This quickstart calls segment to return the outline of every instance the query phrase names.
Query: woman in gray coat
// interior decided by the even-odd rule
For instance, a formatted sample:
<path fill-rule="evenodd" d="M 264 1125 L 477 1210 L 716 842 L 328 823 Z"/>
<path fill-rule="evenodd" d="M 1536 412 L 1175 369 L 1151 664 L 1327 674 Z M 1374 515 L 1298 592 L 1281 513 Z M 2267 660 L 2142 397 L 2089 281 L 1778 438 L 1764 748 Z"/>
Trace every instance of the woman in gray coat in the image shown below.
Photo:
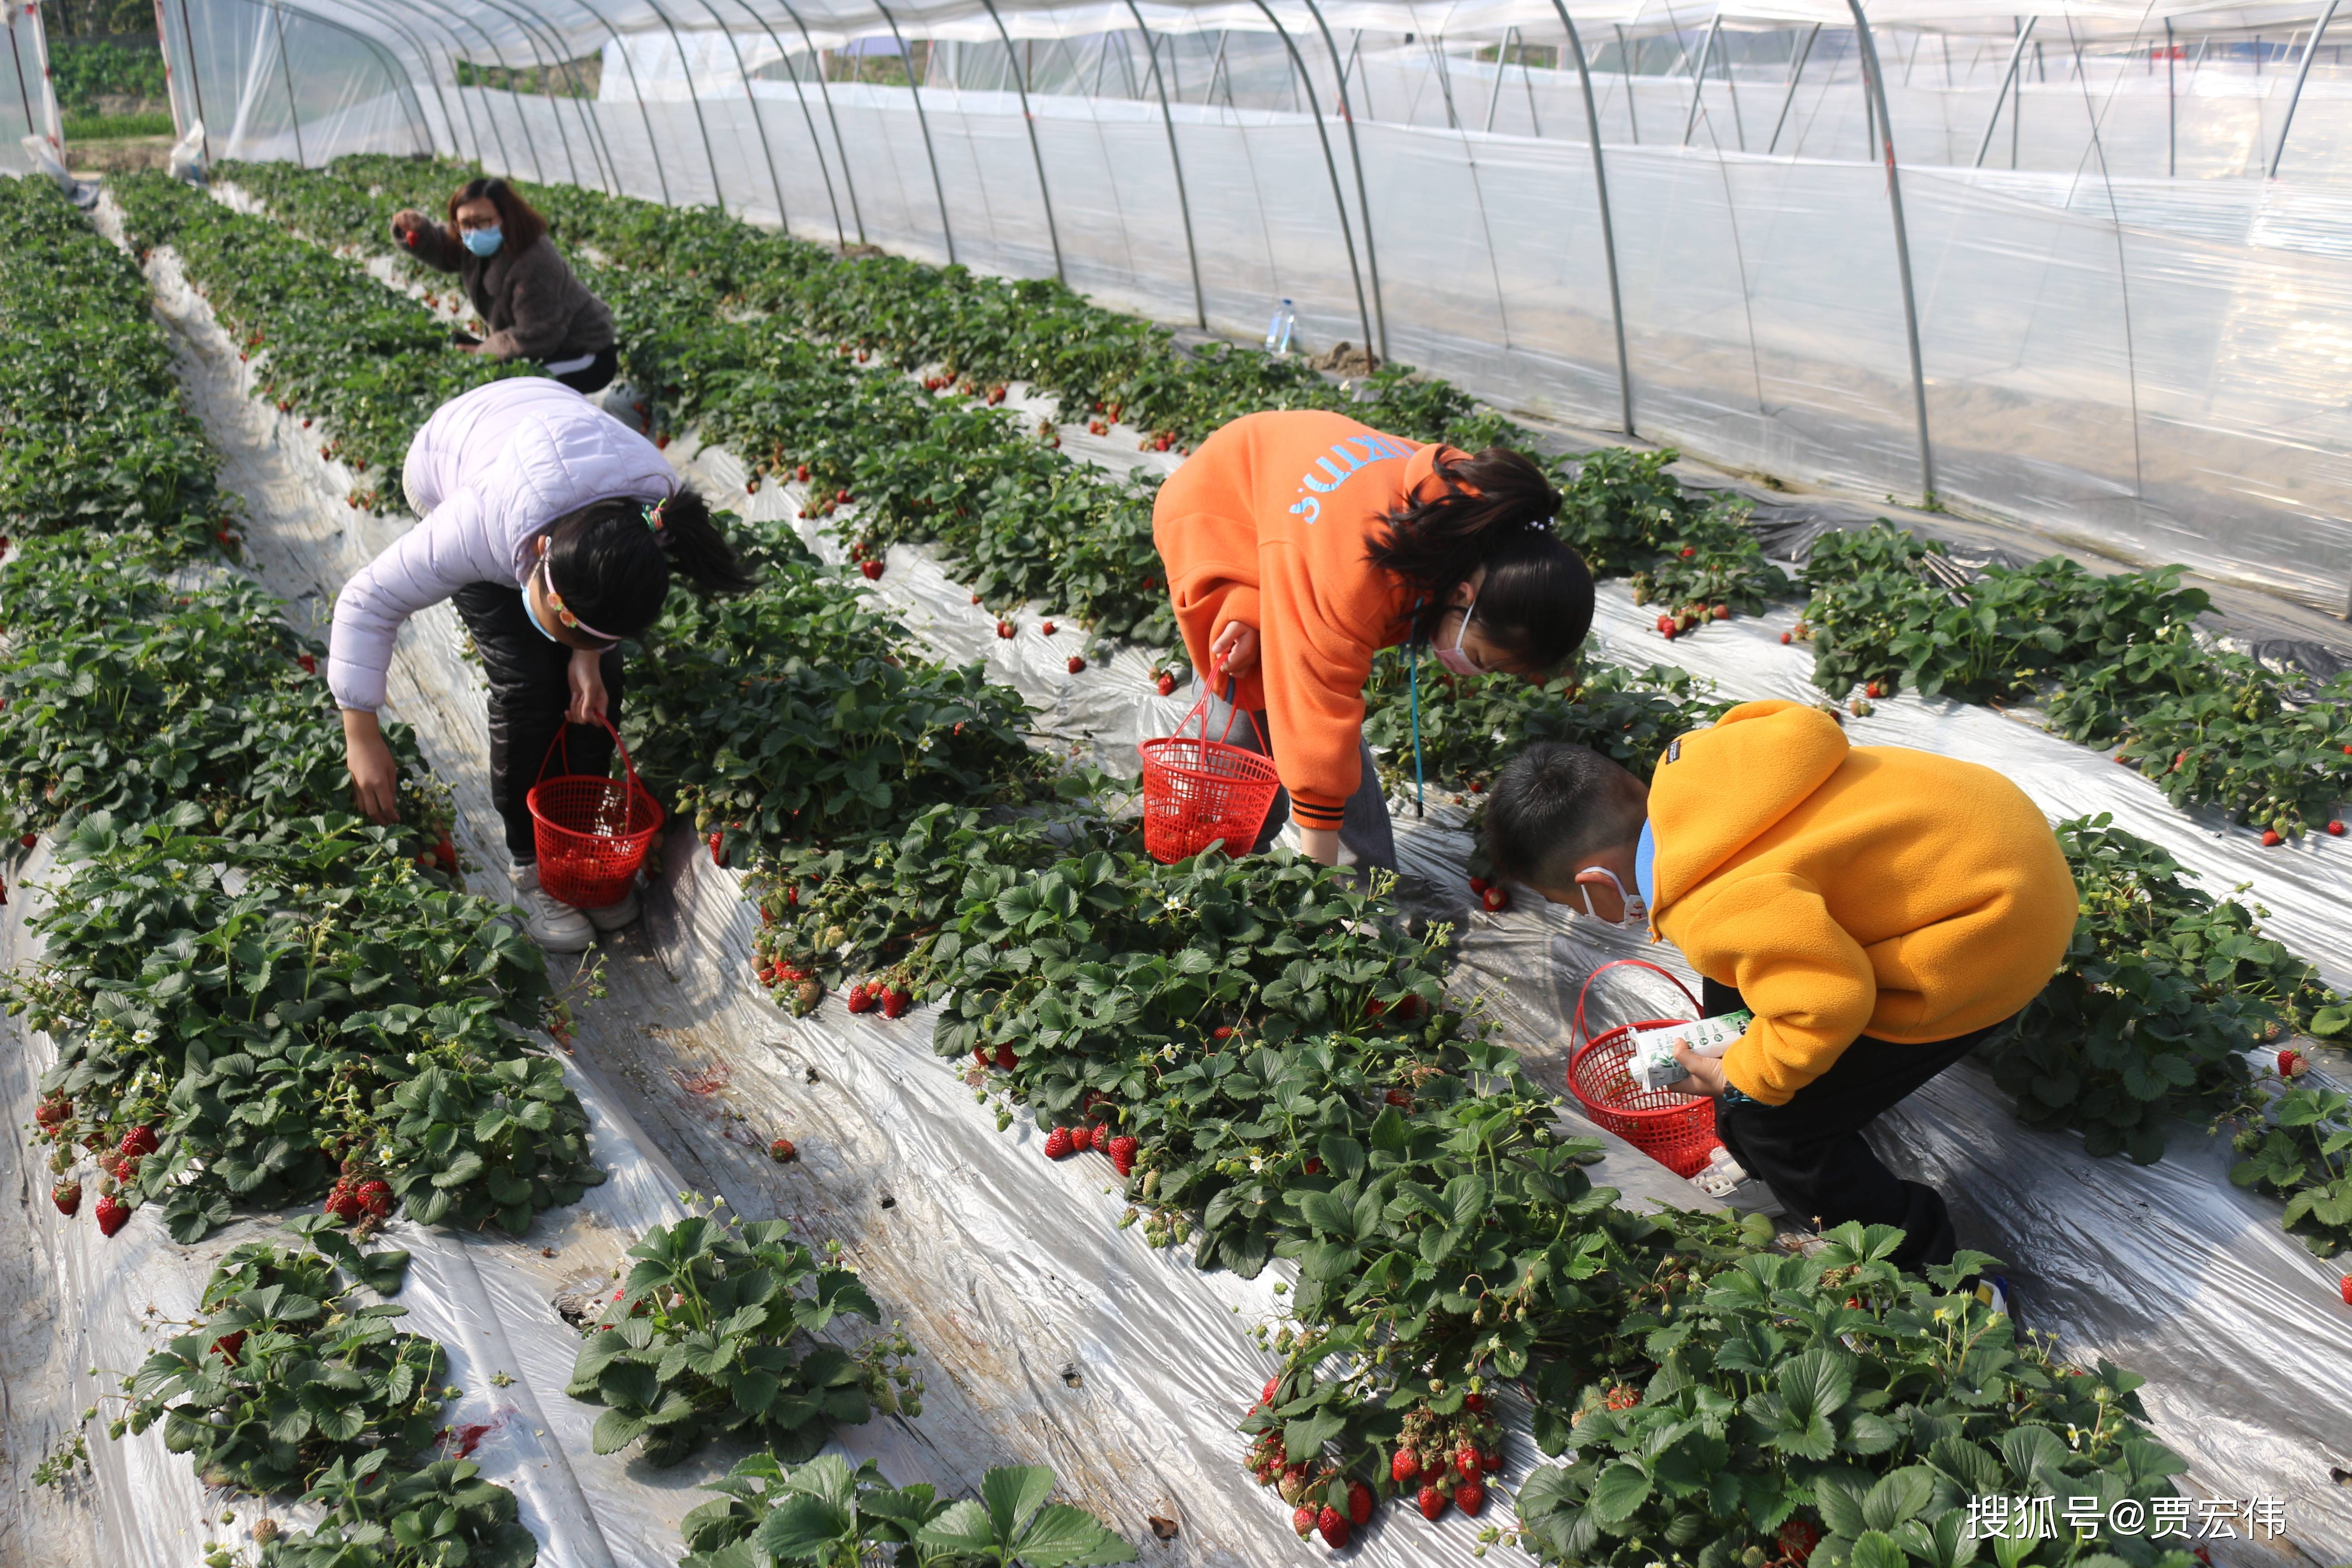
<path fill-rule="evenodd" d="M 414 209 L 404 209 L 391 219 L 392 236 L 409 254 L 431 268 L 457 274 L 488 335 L 478 340 L 461 333 L 460 346 L 501 359 L 522 358 L 539 362 L 551 377 L 586 395 L 610 385 L 618 365 L 613 319 L 607 307 L 579 280 L 547 235 L 547 224 L 510 183 L 498 177 L 471 180 L 449 198 L 446 228 Z"/>

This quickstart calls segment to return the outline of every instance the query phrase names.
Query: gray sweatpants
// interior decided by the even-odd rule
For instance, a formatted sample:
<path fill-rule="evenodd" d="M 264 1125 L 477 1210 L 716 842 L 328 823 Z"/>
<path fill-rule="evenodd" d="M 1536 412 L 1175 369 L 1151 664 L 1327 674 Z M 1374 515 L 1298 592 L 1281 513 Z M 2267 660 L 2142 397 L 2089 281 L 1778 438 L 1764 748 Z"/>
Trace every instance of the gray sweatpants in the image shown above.
<path fill-rule="evenodd" d="M 1373 755 L 1368 744 L 1360 741 L 1360 780 L 1357 790 L 1345 801 L 1339 835 L 1343 863 L 1395 869 L 1395 848 L 1391 824 Z M 1264 755 L 1271 755 L 1268 715 L 1263 710 L 1249 715 L 1256 733 L 1221 698 L 1212 695 L 1207 703 L 1208 736 Z M 1278 791 L 1255 847 L 1260 853 L 1270 847 L 1291 815 L 1287 790 Z"/>

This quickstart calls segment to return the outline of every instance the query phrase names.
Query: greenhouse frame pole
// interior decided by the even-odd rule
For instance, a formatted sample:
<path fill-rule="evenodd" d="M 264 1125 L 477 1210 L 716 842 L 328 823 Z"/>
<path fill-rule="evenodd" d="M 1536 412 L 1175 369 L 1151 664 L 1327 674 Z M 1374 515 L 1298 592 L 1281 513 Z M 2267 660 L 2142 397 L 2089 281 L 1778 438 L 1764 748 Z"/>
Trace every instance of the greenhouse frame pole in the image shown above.
<path fill-rule="evenodd" d="M 542 56 L 539 39 L 529 24 L 493 0 L 479 0 L 499 15 L 515 23 L 523 35 L 527 47 L 541 75 L 542 85 L 551 84 L 552 32 L 549 55 Z M 514 86 L 515 68 L 504 65 L 501 58 L 500 67 L 508 71 L 508 91 L 524 128 L 526 142 L 534 163 L 534 178 L 544 184 L 550 177 L 540 157 L 519 89 Z M 577 161 L 551 89 L 551 116 L 566 156 L 566 165 L 572 183 L 578 184 Z"/>
<path fill-rule="evenodd" d="M 28 131 L 39 135 L 38 124 L 30 105 L 29 93 L 22 64 L 21 51 L 16 29 L 16 8 L 12 5 L 8 11 L 6 23 L 14 70 L 19 88 L 20 102 L 26 118 Z"/>
<path fill-rule="evenodd" d="M 486 98 L 485 108 L 485 119 L 491 127 L 492 140 L 497 148 L 501 163 L 510 170 L 514 163 L 503 138 L 503 133 Z M 456 22 L 445 24 L 445 29 L 462 49 L 463 39 L 457 28 Z M 463 85 L 456 82 L 457 66 L 462 63 L 454 54 L 451 58 L 453 76 L 462 103 Z M 490 47 L 487 35 L 475 30 L 486 48 Z M 477 132 L 478 155 L 480 150 L 480 140 Z M 470 110 L 467 121 L 471 125 Z M 436 15 L 440 14 L 436 6 Z"/>
<path fill-rule="evenodd" d="M 1316 124 L 1342 228 L 1360 321 L 1369 352 L 1374 339 L 1351 227 L 1348 220 L 1340 180 L 1328 134 L 1311 81 L 1293 39 L 1271 9 L 1267 0 L 1254 0 L 1285 44 L 1287 54 L 1306 93 L 1308 106 Z"/>
<path fill-rule="evenodd" d="M 451 114 L 447 100 L 443 94 L 431 65 L 430 53 L 420 37 L 400 26 L 396 20 L 367 12 L 371 19 L 382 22 L 415 50 L 427 73 L 427 82 L 432 88 L 444 117 L 445 124 L 451 133 L 453 152 L 462 153 L 463 147 L 457 139 L 456 117 Z M 470 134 L 473 129 L 468 112 L 467 130 Z M 412 96 L 415 95 L 411 74 Z M 431 140 L 428 119 L 428 144 Z M 420 112 L 423 106 L 419 99 Z"/>
<path fill-rule="evenodd" d="M 910 93 L 925 147 L 941 220 L 949 266 L 958 265 L 950 221 L 933 142 L 913 69 L 913 62 L 902 33 L 893 16 L 878 0 L 875 0 L 876 7 L 890 27 L 908 75 Z"/>
<path fill-rule="evenodd" d="M 836 153 L 844 166 L 844 182 L 850 197 L 853 221 L 859 231 L 861 247 L 868 242 L 862 220 L 862 209 L 856 194 L 854 174 L 825 79 L 821 56 L 804 22 L 790 0 L 778 0 L 799 30 L 812 57 L 813 69 L 835 141 Z"/>
<path fill-rule="evenodd" d="M 2337 0 L 2327 0 L 2303 54 L 2268 169 L 2269 177 L 2276 179 L 2294 113 L 2305 88 L 2316 49 L 2337 8 Z"/>
<path fill-rule="evenodd" d="M 1694 94 L 1681 145 L 1686 149 L 1690 144 L 1701 106 L 1706 71 L 1720 27 L 1721 13 L 1719 8 L 1712 17 L 1694 63 Z"/>
<path fill-rule="evenodd" d="M 1809 60 L 1811 51 L 1822 26 L 1816 21 L 1811 26 L 1795 58 L 1784 100 L 1768 149 L 1768 156 L 1777 153 L 1777 143 L 1791 109 L 1802 71 Z"/>
<path fill-rule="evenodd" d="M 626 44 L 612 23 L 587 0 L 578 0 L 578 4 L 598 21 L 617 47 L 640 110 L 641 123 L 647 138 L 648 155 L 655 166 L 663 205 L 674 205 L 667 184 L 666 172 L 643 95 Z M 614 161 L 615 184 L 620 184 L 618 165 Z"/>
<path fill-rule="evenodd" d="M 1054 257 L 1056 279 L 1066 284 L 1066 278 L 1041 147 L 1027 97 L 1022 60 L 992 0 L 982 0 L 1007 53 L 1009 68 L 1018 95 L 1040 184 L 1040 193 Z"/>
<path fill-rule="evenodd" d="M 1895 233 L 1897 267 L 1904 306 L 1918 440 L 1923 507 L 1933 510 L 1937 503 L 1916 306 L 1905 217 L 1901 199 L 1896 153 L 1893 141 L 1881 69 L 1873 37 L 1860 0 L 1846 0 L 1855 22 L 1868 91 L 1874 101 L 1878 119 L 1878 133 Z"/>
<path fill-rule="evenodd" d="M 541 73 L 551 118 L 565 153 L 567 167 L 575 184 L 579 184 L 577 157 L 561 117 L 561 99 L 556 95 L 553 72 L 562 60 L 559 31 L 544 16 L 520 0 L 514 0 L 514 8 L 531 19 L 526 23 L 493 0 L 482 0 L 522 27 Z M 605 180 L 604 165 L 610 163 L 610 147 L 603 148 L 601 159 L 597 143 L 598 131 L 575 99 L 575 110 L 583 124 L 583 138 L 589 142 L 593 165 L 598 168 L 600 183 Z M 548 46 L 546 58 L 541 58 L 538 42 L 543 38 Z M 534 35 L 530 22 L 536 22 L 539 31 Z"/>
<path fill-rule="evenodd" d="M 1634 145 L 1640 145 L 1638 123 L 1633 83 L 1633 51 L 1627 43 L 1622 25 L 1612 25 L 1620 46 L 1621 69 L 1625 84 L 1630 131 Z"/>
<path fill-rule="evenodd" d="M 2023 20 L 1996 97 L 1973 166 L 1981 169 L 1989 153 L 2005 100 L 2018 79 L 2023 55 L 2038 17 L 2029 15 Z"/>
<path fill-rule="evenodd" d="M 272 0 L 270 10 L 281 67 L 281 77 L 289 100 L 289 123 L 295 145 L 297 167 L 307 167 L 307 158 L 302 146 L 298 107 L 295 100 L 293 81 L 286 42 L 286 26 L 283 6 Z"/>
<path fill-rule="evenodd" d="M 778 49 L 807 127 L 835 223 L 837 242 L 845 248 L 845 240 L 829 166 L 812 116 L 808 110 L 805 92 L 791 65 L 788 50 L 771 26 L 748 0 L 736 1 Z M 747 96 L 751 90 L 747 77 Z"/>
<path fill-rule="evenodd" d="M 709 0 L 697 0 L 729 42 L 744 89 L 747 106 L 754 123 L 771 174 L 772 190 L 776 200 L 780 228 L 789 231 L 789 225 L 780 179 L 773 160 L 772 151 L 751 85 L 751 78 L 744 65 L 740 47 Z"/>
<path fill-rule="evenodd" d="M 420 96 L 415 89 L 413 73 L 399 64 L 379 39 L 348 26 L 309 10 L 299 5 L 287 5 L 284 0 L 272 0 L 282 10 L 290 10 L 298 17 L 347 36 L 373 53 L 385 68 L 396 98 L 400 95 L 404 82 L 417 121 L 422 123 L 425 131 L 428 153 L 434 151 L 431 125 Z"/>
<path fill-rule="evenodd" d="M 713 182 L 714 202 L 722 215 L 727 212 L 723 184 L 716 164 L 715 154 L 698 90 L 695 86 L 692 68 L 675 25 L 656 0 L 645 0 L 670 36 L 679 58 L 701 142 L 705 149 L 707 163 Z"/>
<path fill-rule="evenodd" d="M 1366 184 L 1344 68 L 1334 38 L 1316 0 L 1303 0 L 1324 38 L 1337 72 L 1339 110 L 1349 142 L 1359 198 L 1360 216 L 1364 233 L 1366 268 L 1370 275 L 1373 311 L 1378 329 L 1379 359 L 1384 363 L 1390 357 L 1384 308 Z"/>
<path fill-rule="evenodd" d="M 2177 103 L 2174 53 L 2176 48 L 2173 19 L 2168 17 L 2165 22 L 2166 42 L 2168 162 L 2168 178 L 2177 177 Z"/>
<path fill-rule="evenodd" d="M 1621 293 L 1618 262 L 1596 100 L 1580 37 L 1562 0 L 1552 0 L 1566 33 L 1570 50 L 1575 58 L 1586 114 L 1608 284 L 1621 389 L 1621 430 L 1629 439 L 1636 436 L 1633 408 L 1633 392 Z"/>
<path fill-rule="evenodd" d="M 191 88 L 196 107 L 197 121 L 200 131 L 200 143 L 208 173 L 212 161 L 209 146 L 209 125 L 202 100 L 200 78 L 195 62 L 196 58 L 192 25 L 189 19 L 187 0 L 179 0 L 183 31 L 183 42 L 188 59 Z M 13 43 L 13 25 L 11 30 Z"/>
<path fill-rule="evenodd" d="M 1143 21 L 1135 0 L 1127 0 L 1127 6 L 1146 46 L 1150 61 L 1152 80 L 1162 110 L 1163 124 L 1169 143 L 1186 246 L 1196 312 L 1196 325 L 1205 331 L 1206 326 L 1204 296 L 1180 151 L 1169 101 L 1153 38 Z"/>

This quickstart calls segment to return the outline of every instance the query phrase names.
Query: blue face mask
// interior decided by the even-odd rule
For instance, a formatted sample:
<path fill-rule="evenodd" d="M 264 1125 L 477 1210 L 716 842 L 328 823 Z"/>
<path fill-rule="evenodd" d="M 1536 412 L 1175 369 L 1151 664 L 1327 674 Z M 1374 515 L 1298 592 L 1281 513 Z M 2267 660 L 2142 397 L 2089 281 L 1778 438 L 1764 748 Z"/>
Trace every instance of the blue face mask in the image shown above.
<path fill-rule="evenodd" d="M 493 255 L 500 248 L 503 239 L 502 228 L 496 226 L 465 231 L 461 237 L 465 247 L 474 256 L 486 258 Z"/>
<path fill-rule="evenodd" d="M 526 615 L 533 627 L 551 642 L 562 646 L 560 639 L 540 621 L 533 604 L 534 596 L 533 589 L 537 584 L 539 574 L 535 573 L 532 580 L 525 584 L 521 596 Z M 545 569 L 543 563 L 539 571 L 543 573 Z"/>
<path fill-rule="evenodd" d="M 1449 671 L 1460 677 L 1474 677 L 1485 673 L 1472 659 L 1462 646 L 1466 635 L 1467 627 L 1475 610 L 1477 595 L 1474 589 L 1472 601 L 1465 610 L 1454 647 L 1433 649 L 1441 665 Z"/>

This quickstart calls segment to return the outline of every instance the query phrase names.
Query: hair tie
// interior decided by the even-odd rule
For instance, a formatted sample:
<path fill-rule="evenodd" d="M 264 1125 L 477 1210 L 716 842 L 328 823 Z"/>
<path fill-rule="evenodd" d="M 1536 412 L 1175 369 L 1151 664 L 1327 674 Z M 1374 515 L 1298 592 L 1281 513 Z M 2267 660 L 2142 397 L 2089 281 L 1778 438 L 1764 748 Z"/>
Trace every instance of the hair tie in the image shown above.
<path fill-rule="evenodd" d="M 667 551 L 672 543 L 672 536 L 667 533 L 665 510 L 671 497 L 665 497 L 662 500 L 645 505 L 642 510 L 643 520 L 654 533 L 660 547 Z"/>

